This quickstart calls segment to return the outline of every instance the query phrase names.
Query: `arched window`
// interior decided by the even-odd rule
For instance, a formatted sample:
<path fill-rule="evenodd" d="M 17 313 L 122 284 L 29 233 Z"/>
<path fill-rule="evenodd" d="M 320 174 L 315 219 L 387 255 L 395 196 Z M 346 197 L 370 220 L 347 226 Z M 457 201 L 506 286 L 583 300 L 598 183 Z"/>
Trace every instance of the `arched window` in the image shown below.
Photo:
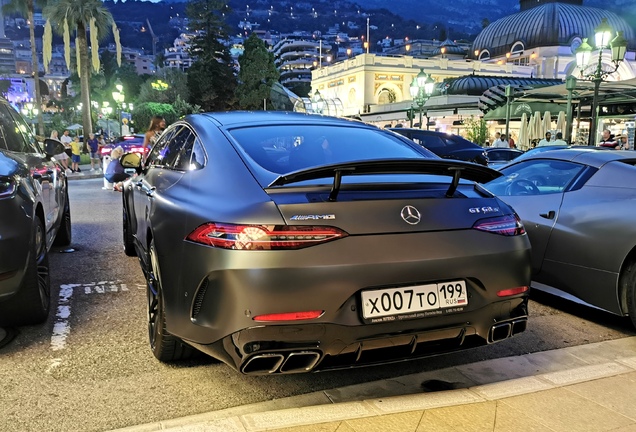
<path fill-rule="evenodd" d="M 515 42 L 512 47 L 511 50 L 511 54 L 521 54 L 524 50 L 525 48 L 523 43 L 521 42 Z"/>
<path fill-rule="evenodd" d="M 482 50 L 479 55 L 479 60 L 489 60 L 490 58 L 490 54 L 488 50 Z"/>

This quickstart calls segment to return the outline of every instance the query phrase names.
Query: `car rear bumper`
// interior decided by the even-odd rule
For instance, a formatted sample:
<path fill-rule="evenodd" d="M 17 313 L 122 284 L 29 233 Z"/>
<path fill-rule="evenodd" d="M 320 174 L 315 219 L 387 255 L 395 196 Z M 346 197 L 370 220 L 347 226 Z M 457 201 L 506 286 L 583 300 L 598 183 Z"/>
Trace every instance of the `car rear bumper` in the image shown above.
<path fill-rule="evenodd" d="M 501 298 L 497 291 L 530 285 L 530 246 L 526 235 L 507 237 L 474 230 L 453 231 L 372 236 L 353 236 L 305 249 L 292 251 L 245 251 L 217 249 L 186 242 L 179 248 L 165 246 L 156 238 L 165 299 L 167 331 L 240 369 L 249 360 L 247 344 L 267 345 L 268 341 L 309 343 L 301 346 L 303 351 L 312 348 L 320 353 L 320 364 L 326 369 L 326 358 L 336 356 L 362 341 L 383 340 L 390 346 L 398 344 L 392 337 L 416 336 L 423 340 L 452 340 L 464 346 L 471 335 L 481 343 L 487 343 L 493 324 L 515 319 L 525 321 L 526 311 L 524 295 Z M 361 312 L 361 291 L 456 280 L 466 281 L 468 305 L 421 318 L 365 324 Z M 300 322 L 286 321 L 276 325 L 254 321 L 257 315 L 323 310 L 319 319 Z M 442 330 L 442 335 L 432 336 Z"/>
<path fill-rule="evenodd" d="M 212 345 L 193 344 L 198 349 L 222 360 L 242 373 L 250 375 L 287 374 L 310 372 L 386 363 L 426 357 L 501 341 L 524 331 L 527 323 L 527 297 L 519 297 L 487 305 L 482 309 L 463 314 L 404 322 L 363 325 L 350 327 L 327 323 L 290 325 L 271 325 L 248 328 L 235 333 Z"/>

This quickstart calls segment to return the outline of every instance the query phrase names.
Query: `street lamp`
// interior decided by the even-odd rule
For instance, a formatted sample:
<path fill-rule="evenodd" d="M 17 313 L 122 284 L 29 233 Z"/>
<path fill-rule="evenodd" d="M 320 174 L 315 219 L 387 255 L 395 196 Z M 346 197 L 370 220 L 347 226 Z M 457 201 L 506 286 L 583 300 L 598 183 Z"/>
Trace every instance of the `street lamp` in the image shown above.
<path fill-rule="evenodd" d="M 153 90 L 160 91 L 164 91 L 168 89 L 169 87 L 168 83 L 165 82 L 160 79 L 158 79 L 150 83 Z"/>
<path fill-rule="evenodd" d="M 576 59 L 577 65 L 580 69 L 580 74 L 582 79 L 588 80 L 594 83 L 594 89 L 592 105 L 591 120 L 589 132 L 588 145 L 593 145 L 596 141 L 596 133 L 598 117 L 598 96 L 600 85 L 607 77 L 615 72 L 624 58 L 627 48 L 627 42 L 623 35 L 623 31 L 618 31 L 616 37 L 610 41 L 612 33 L 612 29 L 609 25 L 606 18 L 603 18 L 601 23 L 595 30 L 595 45 L 598 52 L 598 59 L 596 66 L 589 64 L 593 48 L 587 43 L 587 39 L 583 39 L 582 43 L 576 51 Z M 613 64 L 608 66 L 604 67 L 602 60 L 603 51 L 608 47 L 611 48 L 611 60 Z"/>
<path fill-rule="evenodd" d="M 572 101 L 572 93 L 576 88 L 577 80 L 574 76 L 570 75 L 566 79 L 566 89 L 568 94 L 567 99 L 567 111 L 566 124 L 565 139 L 567 143 L 571 143 L 572 139 L 571 140 L 573 118 Z"/>
<path fill-rule="evenodd" d="M 109 102 L 105 100 L 102 104 L 101 111 L 105 118 L 106 118 L 107 126 L 107 135 L 110 140 L 110 122 L 109 117 L 112 112 L 112 107 L 109 106 Z"/>
<path fill-rule="evenodd" d="M 311 99 L 311 105 L 313 113 L 319 114 L 323 114 L 322 113 L 324 106 L 324 100 L 318 90 L 317 89 Z"/>
<path fill-rule="evenodd" d="M 435 82 L 430 75 L 424 72 L 421 67 L 418 75 L 413 80 L 410 86 L 410 92 L 411 96 L 419 108 L 419 112 L 420 130 L 422 127 L 422 116 L 423 106 L 433 93 Z M 412 122 L 413 116 L 413 106 L 411 109 L 411 127 L 413 126 Z M 428 114 L 427 117 L 427 130 L 429 129 Z"/>
<path fill-rule="evenodd" d="M 117 118 L 118 126 L 120 129 L 120 136 L 121 134 L 121 108 L 125 100 L 125 95 L 123 90 L 123 86 L 120 80 L 116 79 L 115 85 L 116 91 L 112 92 L 113 99 L 117 106 Z"/>
<path fill-rule="evenodd" d="M 35 129 L 35 124 L 34 120 L 37 116 L 39 112 L 34 103 L 33 104 L 33 99 L 31 99 L 23 105 L 22 110 L 21 110 L 23 114 L 31 119 L 32 127 L 34 131 Z"/>

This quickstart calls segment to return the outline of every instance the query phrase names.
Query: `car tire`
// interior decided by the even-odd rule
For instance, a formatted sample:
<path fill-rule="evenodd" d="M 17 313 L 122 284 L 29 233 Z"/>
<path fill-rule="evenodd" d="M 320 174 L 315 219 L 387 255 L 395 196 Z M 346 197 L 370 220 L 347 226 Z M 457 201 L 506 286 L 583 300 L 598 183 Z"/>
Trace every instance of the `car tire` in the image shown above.
<path fill-rule="evenodd" d="M 625 285 L 625 297 L 627 309 L 628 314 L 631 320 L 634 327 L 636 327 L 636 262 L 632 262 L 624 269 L 621 275 L 621 279 L 624 280 Z"/>
<path fill-rule="evenodd" d="M 48 318 L 50 307 L 51 292 L 50 283 L 48 250 L 46 244 L 44 225 L 40 217 L 35 217 L 34 222 L 29 259 L 24 279 L 18 293 L 8 301 L 2 303 L 0 307 L 0 326 L 15 326 L 41 324 Z"/>
<path fill-rule="evenodd" d="M 129 217 L 127 209 L 125 202 L 125 198 L 124 196 L 123 213 L 122 217 L 123 221 L 123 237 L 124 251 L 126 256 L 132 257 L 137 256 L 134 244 L 134 238 L 132 234 L 132 230 L 130 224 Z"/>
<path fill-rule="evenodd" d="M 68 193 L 68 189 L 66 189 L 65 196 L 65 201 L 63 214 L 60 222 L 60 226 L 57 234 L 53 243 L 56 246 L 67 246 L 71 244 L 72 240 L 72 229 L 70 207 L 70 203 Z"/>
<path fill-rule="evenodd" d="M 170 334 L 166 329 L 166 322 L 163 290 L 162 290 L 160 273 L 154 241 L 151 241 L 149 252 L 149 258 L 150 268 L 147 272 L 147 307 L 148 329 L 150 345 L 152 352 L 157 359 L 162 362 L 171 362 L 188 359 L 192 356 L 194 349 L 184 343 L 178 338 Z"/>

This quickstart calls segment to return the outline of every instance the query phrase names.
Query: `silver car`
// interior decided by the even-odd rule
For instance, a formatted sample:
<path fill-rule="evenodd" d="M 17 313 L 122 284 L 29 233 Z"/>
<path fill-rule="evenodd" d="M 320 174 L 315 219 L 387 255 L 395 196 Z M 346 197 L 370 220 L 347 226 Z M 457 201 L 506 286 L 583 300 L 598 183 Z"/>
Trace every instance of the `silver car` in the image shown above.
<path fill-rule="evenodd" d="M 571 295 L 591 305 L 621 316 L 629 316 L 636 326 L 636 200 L 636 153 L 631 151 L 611 151 L 588 148 L 556 149 L 515 160 L 499 170 L 505 175 L 486 183 L 485 187 L 514 208 L 523 220 L 532 245 L 533 287 L 566 296 Z"/>

